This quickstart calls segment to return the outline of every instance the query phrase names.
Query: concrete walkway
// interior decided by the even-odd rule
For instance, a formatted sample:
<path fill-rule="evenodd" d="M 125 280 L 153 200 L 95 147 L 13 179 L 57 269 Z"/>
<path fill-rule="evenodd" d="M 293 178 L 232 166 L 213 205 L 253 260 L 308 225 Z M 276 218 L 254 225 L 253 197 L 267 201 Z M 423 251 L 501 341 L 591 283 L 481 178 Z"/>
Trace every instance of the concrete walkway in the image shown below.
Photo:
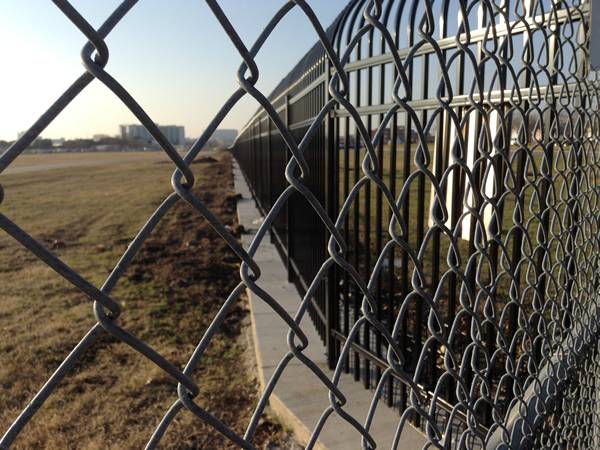
<path fill-rule="evenodd" d="M 270 405 L 283 423 L 292 428 L 299 442 L 305 445 L 322 413 L 329 405 L 328 391 L 314 374 L 295 358 L 287 366 L 270 399 Z M 259 298 L 248 291 L 251 306 L 253 334 L 260 380 L 263 390 L 281 359 L 288 351 L 286 336 L 289 328 L 278 315 L 274 312 Z M 263 271 L 258 284 L 275 298 L 293 317 L 302 298 L 293 284 L 287 282 L 286 269 L 276 249 L 267 236 L 254 258 Z M 328 419 L 320 435 L 320 441 L 316 448 L 332 450 L 361 449 L 361 435 L 335 412 Z M 261 217 L 239 167 L 234 162 L 235 190 L 243 196 L 238 203 L 238 221 L 247 230 L 242 236 L 243 248 L 248 248 L 260 223 Z M 373 395 L 372 391 L 364 389 L 361 383 L 354 381 L 350 375 L 343 375 L 339 387 L 349 400 L 343 409 L 363 424 Z M 379 449 L 391 448 L 393 438 L 400 417 L 398 411 L 379 404 L 371 432 Z M 334 373 L 327 368 L 325 348 L 307 314 L 301 327 L 308 337 L 309 345 L 304 354 L 312 359 L 331 378 Z M 403 431 L 399 449 L 421 449 L 426 442 L 425 436 L 408 425 Z"/>

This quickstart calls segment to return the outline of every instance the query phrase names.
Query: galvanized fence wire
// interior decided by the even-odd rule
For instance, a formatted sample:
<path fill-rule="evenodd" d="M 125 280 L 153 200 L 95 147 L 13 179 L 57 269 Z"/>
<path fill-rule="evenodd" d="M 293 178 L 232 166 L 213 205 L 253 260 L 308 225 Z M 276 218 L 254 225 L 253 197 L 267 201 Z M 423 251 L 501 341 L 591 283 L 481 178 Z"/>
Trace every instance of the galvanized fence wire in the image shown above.
<path fill-rule="evenodd" d="M 352 1 L 348 8 L 360 7 L 364 20 L 341 53 L 336 52 L 331 33 L 324 30 L 313 10 L 304 0 L 288 1 L 279 9 L 250 48 L 246 46 L 216 0 L 205 0 L 243 60 L 237 74 L 240 87 L 229 97 L 201 136 L 182 158 L 124 86 L 105 70 L 110 55 L 104 40 L 137 2 L 125 0 L 96 31 L 67 0 L 52 0 L 88 40 L 80 54 L 86 70 L 0 159 L 1 174 L 90 82 L 97 79 L 126 105 L 157 141 L 176 167 L 171 180 L 173 189 L 140 230 L 102 286 L 98 289 L 2 213 L 0 227 L 93 301 L 96 322 L 29 403 L 0 440 L 0 448 L 8 448 L 84 353 L 104 333 L 109 333 L 155 363 L 178 382 L 177 398 L 156 427 L 145 448 L 156 448 L 176 415 L 185 408 L 243 449 L 254 449 L 253 436 L 275 386 L 292 359 L 302 362 L 329 391 L 330 404 L 314 428 L 308 447 L 313 448 L 332 414 L 337 414 L 357 430 L 357 445 L 373 449 L 377 444 L 369 432 L 388 377 L 397 377 L 408 387 L 410 400 L 395 431 L 395 448 L 415 415 L 423 422 L 428 448 L 522 448 L 534 442 L 557 448 L 574 442 L 577 448 L 590 448 L 599 442 L 597 390 L 600 247 L 598 79 L 585 66 L 588 41 L 587 2 L 517 2 L 512 14 L 507 2 L 497 3 L 485 0 L 453 2 L 462 21 L 456 39 L 457 53 L 446 59 L 435 37 L 434 0 L 423 1 L 424 11 L 416 33 L 419 39 L 407 54 L 400 55 L 397 44 L 382 20 L 383 1 Z M 158 352 L 118 324 L 121 305 L 110 294 L 146 240 L 168 210 L 181 199 L 200 213 L 239 256 L 241 281 L 225 301 L 182 370 Z M 246 251 L 193 192 L 194 178 L 190 165 L 230 110 L 246 93 L 256 99 L 282 137 L 291 156 L 284 171 L 288 184 L 269 210 Z M 194 400 L 201 388 L 192 376 L 228 312 L 246 289 L 273 308 L 289 327 L 288 348 L 262 394 L 244 435 L 239 435 Z M 254 58 L 283 18 L 294 8 L 301 11 L 314 29 L 331 66 L 328 98 L 300 141 L 296 140 L 269 99 L 255 87 L 260 74 Z M 293 318 L 259 283 L 261 272 L 253 257 L 292 195 L 301 195 L 319 217 L 330 235 L 327 249 L 329 255 L 310 284 Z M 365 149 L 361 177 L 354 185 L 334 218 L 304 182 L 311 169 L 303 153 L 325 119 L 340 107 L 354 120 Z M 362 297 L 360 312 L 341 349 L 332 378 L 302 352 L 310 344 L 300 325 L 315 293 L 333 266 L 354 281 Z M 409 69 L 415 56 L 424 45 L 432 48 L 443 74 L 435 99 L 435 114 L 445 114 L 455 129 L 463 130 L 471 113 L 481 116 L 483 133 L 477 139 L 478 158 L 467 162 L 467 143 L 458 132 L 444 173 L 435 172 L 426 139 L 434 120 L 423 122 L 413 106 Z M 361 39 L 370 33 L 379 33 L 394 61 L 393 103 L 373 136 L 350 99 L 350 84 L 345 68 Z M 366 279 L 348 260 L 343 230 L 359 191 L 367 184 L 377 187 L 391 212 L 388 239 Z M 365 326 L 377 331 L 385 342 L 387 367 L 381 374 L 367 417 L 353 417 L 343 409 L 347 400 L 339 386 L 351 348 Z M 486 14 L 484 57 L 519 85 L 520 75 L 528 79 L 527 87 L 500 91 L 501 101 L 490 96 L 495 80 L 487 87 L 479 76 L 466 96 L 467 112 L 461 117 L 455 113 L 452 85 L 446 74 L 456 58 L 465 58 L 478 75 L 481 62 L 472 52 L 468 15 L 478 7 Z M 416 169 L 396 196 L 382 175 L 376 149 L 387 124 L 399 110 L 409 115 L 417 133 Z M 391 330 L 378 316 L 374 288 L 388 253 L 395 247 L 407 253 L 413 265 L 410 291 L 399 310 Z M 544 47 L 566 41 L 573 49 L 574 67 L 564 67 L 561 57 L 547 63 L 553 70 L 533 69 L 533 43 L 524 53 L 522 74 L 511 71 L 511 26 L 499 38 L 498 28 L 509 23 L 508 14 L 515 16 L 514 27 L 545 30 Z M 441 233 L 450 243 L 447 258 L 448 269 L 440 280 L 454 277 L 460 284 L 460 309 L 447 327 L 440 308 L 442 299 L 437 288 L 426 285 L 425 249 L 433 233 Z M 505 105 L 525 119 L 533 110 L 544 136 L 531 138 L 523 127 L 516 142 L 518 153 L 534 174 L 531 179 L 518 176 L 505 149 L 503 131 L 492 131 L 488 121 L 492 112 L 503 118 Z M 420 248 L 413 248 L 402 209 L 412 181 L 419 175 L 428 180 L 433 190 L 432 224 Z M 428 304 L 427 336 L 415 370 L 406 371 L 406 351 L 397 343 L 412 301 Z M 502 256 L 497 267 L 492 252 L 508 255 L 509 237 L 500 234 L 501 200 L 510 195 L 516 200 L 511 232 L 522 235 L 522 258 L 515 260 Z M 424 395 L 419 379 L 433 347 L 444 348 L 443 369 L 430 395 Z M 436 420 L 443 387 L 451 380 L 455 388 L 455 401 L 450 406 L 451 416 L 465 416 L 465 427 L 457 433 L 449 419 L 445 425 Z M 463 175 L 467 187 L 462 198 L 466 212 L 454 216 L 446 204 L 452 176 Z M 474 251 L 461 262 L 459 224 L 468 219 L 475 223 Z M 495 286 L 503 278 L 510 278 L 510 302 L 500 311 L 494 310 Z M 497 406 L 498 387 L 493 383 L 497 360 L 502 362 L 500 385 L 510 386 L 511 400 L 504 408 Z M 559 12 L 568 14 L 567 25 L 577 17 L 585 29 L 584 39 L 556 25 Z M 461 354 L 455 351 L 456 330 L 461 319 L 469 323 L 469 344 Z M 481 189 L 481 181 L 502 166 L 505 176 L 495 175 L 496 190 Z M 518 326 L 510 336 L 501 324 L 505 315 L 515 314 Z M 552 171 L 549 153 L 556 149 L 564 164 Z M 495 348 L 490 351 L 483 337 L 490 326 L 495 336 Z M 523 308 L 523 296 L 533 296 L 533 312 Z M 481 408 L 491 409 L 491 423 L 481 422 Z M 563 413 L 552 422 L 556 404 L 561 402 Z M 571 117 L 561 129 L 557 120 L 562 114 Z M 524 204 L 526 190 L 534 192 L 529 205 Z M 534 156 L 534 147 L 543 153 L 541 165 Z M 523 11 L 529 8 L 542 11 L 527 17 Z M 525 273 L 525 286 L 514 276 Z"/>

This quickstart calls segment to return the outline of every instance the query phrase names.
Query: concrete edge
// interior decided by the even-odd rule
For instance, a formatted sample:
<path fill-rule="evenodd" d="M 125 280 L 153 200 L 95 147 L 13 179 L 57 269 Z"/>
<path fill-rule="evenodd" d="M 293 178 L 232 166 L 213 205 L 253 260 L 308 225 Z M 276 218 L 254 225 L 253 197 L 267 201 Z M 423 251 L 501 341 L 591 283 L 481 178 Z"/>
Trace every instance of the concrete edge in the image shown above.
<path fill-rule="evenodd" d="M 258 338 L 252 306 L 252 295 L 250 290 L 246 289 L 247 303 L 250 313 L 245 322 L 243 337 L 246 345 L 250 352 L 245 359 L 246 363 L 250 369 L 255 371 L 258 379 L 261 391 L 260 394 L 264 392 L 266 384 L 264 373 L 262 369 L 262 358 L 258 342 Z M 276 416 L 277 421 L 284 427 L 286 431 L 291 433 L 294 441 L 299 445 L 305 447 L 309 440 L 311 435 L 310 430 L 304 425 L 300 419 L 293 414 L 277 396 L 274 392 L 270 397 L 267 408 L 268 414 Z M 329 450 L 320 443 L 313 448 L 319 450 Z"/>
<path fill-rule="evenodd" d="M 275 393 L 272 393 L 269 398 L 268 404 L 271 410 L 277 417 L 280 422 L 286 427 L 290 429 L 298 443 L 305 447 L 308 443 L 312 434 L 311 430 L 295 415 Z M 250 323 L 252 343 L 251 344 L 254 350 L 254 354 L 256 361 L 256 367 L 261 388 L 261 392 L 265 392 L 266 382 L 263 368 L 262 357 L 259 344 L 255 316 L 253 308 L 253 293 L 247 288 L 246 293 L 250 310 Z M 317 442 L 313 448 L 316 450 L 329 450 L 321 442 Z"/>
<path fill-rule="evenodd" d="M 268 406 L 271 411 L 283 425 L 291 431 L 295 439 L 301 446 L 305 447 L 308 443 L 312 434 L 311 430 L 304 424 L 302 420 L 293 413 L 277 395 L 274 391 L 270 396 L 268 402 Z M 261 393 L 265 391 L 266 385 L 265 375 L 263 369 L 263 360 L 260 348 L 257 327 L 253 305 L 254 295 L 250 289 L 245 290 L 248 300 L 248 306 L 250 310 L 250 331 L 246 337 L 252 341 L 248 343 L 252 348 L 255 359 L 253 366 L 256 368 L 261 389 Z M 316 450 L 329 450 L 318 440 L 316 444 L 312 447 Z M 238 223 L 241 223 L 239 212 L 236 203 L 236 216 Z M 234 166 L 237 163 L 233 162 Z"/>

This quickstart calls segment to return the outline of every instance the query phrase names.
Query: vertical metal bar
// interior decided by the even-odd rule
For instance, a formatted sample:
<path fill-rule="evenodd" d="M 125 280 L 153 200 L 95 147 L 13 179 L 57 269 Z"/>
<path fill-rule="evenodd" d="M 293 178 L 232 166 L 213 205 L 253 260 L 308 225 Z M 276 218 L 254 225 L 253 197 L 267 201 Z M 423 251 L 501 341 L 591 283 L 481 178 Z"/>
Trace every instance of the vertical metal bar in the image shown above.
<path fill-rule="evenodd" d="M 396 141 L 400 135 L 403 139 L 402 158 L 402 183 L 406 183 L 411 172 L 411 167 L 412 121 L 408 113 L 404 113 L 404 130 L 399 133 L 396 116 L 396 126 L 393 131 L 396 137 L 394 140 L 394 150 L 396 149 L 397 143 Z M 401 249 L 400 252 L 401 257 L 400 278 L 400 295 L 398 301 L 401 305 L 410 291 L 408 271 L 408 263 L 409 259 L 408 254 L 405 250 Z M 410 10 L 410 14 L 409 25 L 407 31 L 407 45 L 410 46 L 414 45 L 415 37 L 415 19 L 418 3 L 417 1 L 413 1 Z M 398 344 L 401 351 L 406 354 L 408 341 L 407 331 L 408 325 L 408 318 L 405 314 L 402 325 Z M 399 405 L 401 412 L 406 409 L 408 402 L 408 391 L 406 385 L 403 383 L 400 388 L 399 399 Z M 409 227 L 410 207 L 410 195 L 406 195 L 401 206 L 402 214 L 403 219 L 407 222 L 407 227 Z M 413 85 L 414 68 L 411 60 L 406 71 L 409 85 Z M 418 414 L 414 414 L 412 418 L 414 423 L 418 426 L 420 418 Z M 414 352 L 411 355 L 407 364 L 412 364 Z M 412 89 L 408 99 L 412 99 Z M 398 74 L 396 68 L 394 72 L 397 78 Z M 398 37 L 400 34 L 403 30 L 399 30 Z M 410 241 L 410 230 L 408 238 Z M 394 159 L 396 155 L 394 151 Z M 395 272 L 395 265 L 393 269 Z"/>
<path fill-rule="evenodd" d="M 295 279 L 292 261 L 294 256 L 294 252 L 293 248 L 294 244 L 294 234 L 292 229 L 293 223 L 293 201 L 295 196 L 292 194 L 286 203 L 286 230 L 287 262 L 286 260 L 287 265 L 288 281 L 293 283 Z M 290 120 L 290 113 L 289 94 L 284 95 L 285 113 L 285 125 L 289 130 L 291 125 Z M 291 157 L 291 154 L 288 148 L 286 148 L 286 163 L 288 163 Z"/>
<path fill-rule="evenodd" d="M 369 278 L 371 271 L 371 192 L 371 181 L 369 180 L 365 186 L 365 211 L 364 222 L 365 234 L 364 238 L 365 254 L 364 268 L 365 280 Z M 367 70 L 367 106 L 372 105 L 372 72 L 373 68 L 370 64 Z M 371 351 L 370 339 L 371 341 L 371 326 L 367 321 L 364 328 L 363 345 L 367 351 Z M 368 389 L 371 385 L 371 366 L 369 358 L 365 358 L 365 374 L 364 385 Z M 373 29 L 369 32 L 368 57 L 370 58 L 373 53 Z M 367 128 L 371 141 L 373 136 L 372 127 L 372 114 L 367 115 Z M 379 309 L 379 298 L 377 298 L 376 313 Z"/>
<path fill-rule="evenodd" d="M 506 104 L 497 105 L 498 112 L 491 108 L 488 114 L 491 132 L 497 134 L 490 136 L 490 148 L 493 170 L 493 186 L 492 201 L 497 209 L 497 214 L 492 217 L 488 230 L 490 242 L 489 248 L 490 260 L 491 303 L 495 310 L 502 300 L 499 295 L 498 284 L 500 245 L 502 238 L 502 226 L 504 199 L 502 185 L 504 178 L 505 166 L 501 153 L 507 155 L 509 142 L 505 138 L 507 125 L 505 119 Z M 497 348 L 496 342 L 497 338 L 497 333 L 493 324 L 488 321 L 485 331 L 485 339 L 488 357 L 492 361 L 486 375 L 486 382 L 490 388 L 494 384 L 496 369 L 493 358 Z M 497 76 L 500 91 L 506 89 L 507 77 L 507 71 L 505 66 L 500 66 Z M 493 421 L 491 405 L 486 408 L 484 423 L 489 426 Z M 501 57 L 506 58 L 508 45 L 501 50 Z M 502 37 L 498 45 L 502 45 L 506 38 Z M 493 316 L 497 316 L 496 310 Z M 493 396 L 492 391 L 489 396 Z"/>
<path fill-rule="evenodd" d="M 352 251 L 353 261 L 350 261 L 350 255 L 348 255 L 348 261 L 354 264 L 355 268 L 359 271 L 358 234 L 358 205 L 360 201 L 360 195 L 358 195 L 353 206 L 353 215 L 352 219 L 353 223 L 353 227 L 352 238 L 349 231 L 347 240 L 348 246 Z M 348 295 L 348 308 L 352 307 L 352 323 L 356 322 L 358 316 L 360 305 L 357 289 L 353 281 L 350 285 L 350 278 L 346 276 Z M 353 136 L 353 149 L 354 153 L 352 158 L 353 164 L 354 183 L 358 182 L 359 150 L 358 133 L 355 124 L 352 136 Z M 350 43 L 356 20 L 360 13 L 360 7 L 355 7 L 347 27 L 346 46 Z M 355 380 L 359 380 L 360 376 L 360 358 L 358 352 L 354 352 L 352 359 L 348 356 L 348 364 L 354 362 L 353 372 Z M 358 100 L 357 106 L 360 104 L 360 71 L 355 72 L 357 82 L 355 100 Z M 360 41 L 355 51 L 360 55 Z M 351 89 L 348 93 L 348 97 L 351 101 L 352 94 Z M 350 222 L 350 217 L 347 217 L 346 223 Z M 357 338 L 357 344 L 359 344 L 359 338 Z M 347 127 L 349 130 L 349 121 Z M 350 176 L 348 171 L 348 177 Z"/>
<path fill-rule="evenodd" d="M 324 141 L 325 163 L 325 191 L 326 209 L 329 217 L 333 218 L 337 215 L 336 204 L 336 200 L 338 193 L 338 173 L 339 168 L 336 164 L 336 159 L 337 147 L 336 149 L 334 113 L 329 113 L 325 119 Z M 337 275 L 336 264 L 328 272 L 326 284 L 326 317 L 327 319 L 325 337 L 327 349 L 328 361 L 330 369 L 334 369 L 338 358 L 336 347 L 336 340 L 333 336 L 332 332 L 337 329 L 338 315 Z M 323 83 L 323 102 L 327 103 L 331 97 L 327 89 L 331 76 L 331 71 L 329 58 L 325 57 L 325 79 Z M 326 232 L 324 245 L 326 245 L 330 235 Z"/>
<path fill-rule="evenodd" d="M 344 138 L 344 182 L 343 191 L 344 199 L 348 197 L 350 189 L 350 141 L 350 121 L 349 117 L 345 117 Z M 347 271 L 344 270 L 343 274 L 344 282 L 344 336 L 348 336 L 350 328 L 350 304 L 351 298 L 350 283 L 350 279 Z M 344 237 L 347 244 L 350 245 L 350 218 L 348 217 L 344 224 Z M 345 365 L 346 371 L 350 372 L 350 353 L 348 353 L 346 358 Z"/>
<path fill-rule="evenodd" d="M 379 307 L 377 311 L 377 319 L 387 325 L 387 329 L 391 332 L 393 326 L 390 320 L 389 310 L 391 307 L 393 294 L 391 291 L 385 294 L 384 281 L 384 274 L 381 271 L 376 281 L 376 297 L 379 302 Z M 384 220 L 384 210 L 382 194 L 380 190 L 377 190 L 376 203 L 376 251 L 378 255 L 381 253 L 387 235 L 384 235 L 386 229 L 385 225 L 389 223 L 391 216 L 391 212 L 386 203 L 385 210 L 386 212 Z M 378 153 L 379 165 L 378 169 L 382 179 L 387 185 L 395 199 L 394 189 L 393 191 L 388 177 L 387 181 L 384 171 L 386 166 L 385 161 L 385 142 L 387 133 L 389 140 L 389 135 L 384 129 L 378 148 Z M 379 81 L 378 99 L 380 105 L 386 102 L 385 95 L 386 81 L 385 64 L 377 66 L 380 74 Z M 384 344 L 381 333 L 376 333 L 376 355 L 381 358 L 385 351 Z M 393 383 L 393 377 L 389 377 L 386 384 L 385 401 L 389 404 L 392 399 Z M 390 1 L 386 6 L 383 18 L 383 22 L 387 29 L 389 29 L 389 20 L 394 2 Z M 380 42 L 380 54 L 386 54 L 386 42 L 382 35 Z M 376 373 L 378 384 L 380 381 L 382 372 L 379 366 L 377 366 Z M 381 126 L 384 115 L 380 113 L 379 118 L 379 126 Z M 391 263 L 387 265 L 391 269 Z"/>
<path fill-rule="evenodd" d="M 427 212 L 425 208 L 426 200 L 426 179 L 424 174 L 420 173 L 418 178 L 417 193 L 417 212 L 416 239 L 415 248 L 420 248 L 425 237 L 425 230 L 427 226 L 426 216 Z M 417 328 L 415 331 L 414 346 L 416 353 L 420 352 L 423 345 L 422 341 L 424 336 L 423 330 L 425 326 L 424 320 L 426 313 L 425 301 L 420 304 L 416 309 L 416 318 Z M 432 281 L 436 277 L 435 273 L 439 268 L 439 242 L 436 245 L 435 240 L 435 233 L 433 246 L 434 254 L 432 264 L 432 277 L 431 288 L 435 290 L 437 282 Z M 429 55 L 424 55 L 422 67 L 423 71 L 422 76 L 426 78 L 430 72 L 429 63 Z M 421 95 L 423 99 L 429 97 L 429 88 L 428 83 L 423 82 Z M 421 123 L 427 123 L 428 111 L 424 109 L 421 113 Z M 443 159 L 439 157 L 436 161 L 443 164 Z M 429 146 L 429 141 L 424 144 Z M 439 240 L 439 232 L 437 236 Z M 417 157 L 415 152 L 414 157 Z"/>
<path fill-rule="evenodd" d="M 360 190 L 355 199 L 353 222 L 353 229 L 354 265 L 359 274 L 361 273 L 360 266 L 360 206 L 360 201 L 361 197 Z M 355 124 L 354 131 L 354 156 L 353 160 L 354 184 L 358 183 L 360 176 L 360 155 L 361 139 L 358 130 Z M 355 323 L 360 312 L 361 301 L 359 291 L 357 287 L 353 285 L 353 292 L 352 292 L 354 307 L 354 321 Z M 355 360 L 354 375 L 356 381 L 360 380 L 360 368 L 361 362 L 359 353 L 355 352 L 354 362 Z M 357 84 L 355 101 L 357 106 L 360 106 L 360 97 L 361 73 L 359 69 L 356 73 Z M 357 341 L 360 345 L 360 335 L 357 335 Z M 360 56 L 360 43 L 357 47 Z"/>
<path fill-rule="evenodd" d="M 397 143 L 398 135 L 397 131 L 398 123 L 398 113 L 393 116 L 391 123 L 391 130 L 390 137 L 391 141 L 389 171 L 390 169 L 390 189 L 393 197 L 396 198 L 397 194 L 396 184 L 397 172 L 396 162 L 397 158 Z M 395 320 L 396 313 L 395 294 L 395 283 L 396 279 L 395 270 L 395 246 L 390 250 L 389 263 L 388 287 L 389 291 L 388 322 L 388 331 L 392 332 Z M 393 393 L 394 381 L 391 376 L 388 381 L 388 393 L 387 400 L 388 406 L 392 406 L 394 400 Z M 405 392 L 406 386 L 401 383 L 400 388 L 401 392 Z M 393 74 L 397 74 L 396 68 Z"/>
<path fill-rule="evenodd" d="M 480 134 L 483 133 L 484 118 L 485 112 L 475 114 L 475 119 L 468 124 L 474 128 L 468 132 L 472 133 L 473 161 L 478 160 L 482 155 L 479 146 Z M 471 220 L 469 234 L 469 256 L 477 252 L 475 244 L 477 240 L 481 244 L 484 240 L 477 228 L 477 220 Z M 478 73 L 474 75 L 480 78 L 483 87 L 485 80 L 485 65 L 481 62 L 484 56 L 483 49 L 483 42 L 476 43 L 476 58 L 478 66 Z M 486 7 L 483 3 L 477 6 L 477 29 L 482 29 L 486 23 Z M 484 169 L 479 169 L 476 175 L 474 190 L 482 190 L 484 182 Z M 473 267 L 466 275 L 470 285 L 477 289 L 477 268 Z M 467 370 L 465 375 L 468 385 L 471 385 L 473 374 L 473 370 Z M 487 331 L 484 327 L 484 338 Z M 482 420 L 478 415 L 477 420 Z M 485 405 L 483 408 L 485 415 Z M 472 357 L 472 353 L 468 356 Z M 466 363 L 470 366 L 470 362 Z"/>
<path fill-rule="evenodd" d="M 525 202 L 524 195 L 522 191 L 526 183 L 526 153 L 521 148 L 516 160 L 515 185 L 515 191 L 517 195 L 515 202 L 518 206 L 515 210 L 520 211 L 520 216 L 517 220 L 521 226 L 516 227 L 514 233 L 513 244 L 511 250 L 511 266 L 515 280 L 510 289 L 509 296 L 514 297 L 517 301 L 521 301 L 521 286 L 522 271 L 520 264 L 522 253 L 521 249 L 523 242 L 524 235 L 522 227 L 526 222 L 525 211 Z M 514 336 L 518 329 L 518 308 L 515 304 L 509 311 L 507 336 Z M 533 59 L 533 55 L 529 51 L 527 47 L 531 31 L 527 30 L 523 35 L 523 52 L 521 55 L 521 63 L 525 64 L 526 59 Z M 523 87 L 530 88 L 532 80 L 530 71 L 524 71 L 517 80 L 519 87 Z M 533 0 L 524 0 L 524 9 L 527 17 L 532 16 L 533 4 Z M 527 130 L 527 112 L 521 117 L 521 126 Z M 529 111 L 530 104 L 526 99 L 523 104 L 523 111 Z M 514 378 L 509 385 L 508 392 L 512 392 L 514 388 Z M 525 131 L 525 145 L 529 144 L 529 137 L 527 131 Z M 516 345 L 515 350 L 511 350 L 510 357 L 516 359 Z M 510 128 L 512 137 L 512 125 Z M 521 131 L 517 129 L 517 134 Z"/>
<path fill-rule="evenodd" d="M 340 119 L 334 117 L 334 124 L 333 163 L 333 175 L 334 179 L 333 194 L 333 209 L 337 218 L 340 208 L 340 175 Z M 334 274 L 332 291 L 333 295 L 332 301 L 334 301 L 335 318 L 334 331 L 342 332 L 340 321 L 343 311 L 340 311 L 340 300 L 343 293 L 340 287 L 340 269 L 337 263 L 334 267 Z M 336 361 L 339 357 L 341 348 L 339 342 L 336 338 L 334 342 L 335 347 Z"/>
<path fill-rule="evenodd" d="M 451 223 L 450 229 L 454 231 L 458 225 L 458 221 L 463 209 L 463 197 L 464 189 L 461 184 L 461 177 L 463 174 L 459 167 L 455 167 L 453 172 L 452 181 L 452 196 Z M 457 290 L 457 277 L 455 272 L 451 272 L 449 276 L 447 316 L 444 325 L 449 335 L 456 314 Z M 455 92 L 460 95 L 464 93 L 464 54 L 460 54 L 457 63 L 458 68 Z M 456 400 L 455 395 L 455 383 L 452 377 L 449 377 L 446 386 L 446 399 L 453 404 Z M 447 37 L 447 20 L 443 20 L 440 25 L 441 37 Z M 449 4 L 447 1 L 444 6 L 443 17 L 447 17 Z M 460 121 L 462 118 L 462 110 L 459 106 L 457 109 L 457 116 Z M 452 252 L 454 266 L 459 264 Z M 456 133 L 463 133 L 463 130 L 456 129 Z M 454 140 L 454 145 L 458 145 L 457 140 Z M 456 243 L 460 243 L 460 236 Z M 459 248 L 456 252 L 461 252 Z M 455 351 L 455 349 L 450 349 L 450 351 Z M 443 56 L 446 57 L 446 51 Z M 458 332 L 462 332 L 459 328 Z"/>
<path fill-rule="evenodd" d="M 450 134 L 450 122 L 447 114 L 442 113 L 438 117 L 438 132 L 436 137 L 434 150 L 435 154 L 434 159 L 434 172 L 437 184 L 441 180 L 442 174 L 448 162 L 446 157 L 448 153 Z M 431 247 L 431 278 L 429 288 L 430 292 L 434 292 L 437 288 L 440 280 L 440 260 L 441 248 L 440 230 L 437 226 L 432 230 Z M 431 346 L 431 351 L 429 357 L 429 371 L 430 377 L 428 383 L 428 389 L 434 389 L 438 377 L 437 356 L 439 348 L 439 343 L 435 340 Z M 419 177 L 419 211 L 417 216 L 421 221 L 424 216 L 424 212 L 420 206 L 424 197 L 424 186 L 420 185 L 423 177 Z M 445 85 L 441 87 L 441 95 L 446 95 Z M 418 225 L 418 229 L 420 233 L 424 226 Z M 441 203 L 445 199 L 439 199 Z M 422 238 L 418 238 L 420 243 Z M 432 196 L 433 194 L 433 185 L 432 187 Z"/>
<path fill-rule="evenodd" d="M 383 214 L 382 193 L 380 189 L 376 190 L 376 213 L 375 222 L 376 226 L 375 235 L 376 240 L 375 245 L 375 251 L 377 256 L 381 253 L 383 244 Z M 382 294 L 382 274 L 380 273 L 376 281 L 375 292 L 378 305 L 376 313 L 378 322 L 383 320 L 384 309 L 384 303 L 390 301 Z M 385 183 L 384 166 L 384 148 L 385 130 L 377 147 L 378 161 L 378 172 Z M 378 68 L 380 74 L 379 78 L 378 103 L 382 105 L 385 101 L 384 97 L 385 87 L 385 66 L 381 64 Z M 380 332 L 376 332 L 376 356 L 382 357 L 382 337 Z M 381 370 L 379 366 L 376 366 L 376 380 L 378 384 L 381 377 Z M 385 41 L 381 38 L 381 53 L 385 52 Z M 383 114 L 379 114 L 379 126 L 380 128 L 383 120 Z"/>
<path fill-rule="evenodd" d="M 550 100 L 554 104 L 547 104 L 542 116 L 543 136 L 543 156 L 540 171 L 542 177 L 540 181 L 540 188 L 541 194 L 539 199 L 541 215 L 541 223 L 536 237 L 539 243 L 536 261 L 538 280 L 536 287 L 537 302 L 542 306 L 545 302 L 546 294 L 547 272 L 544 267 L 544 261 L 547 257 L 545 251 L 550 223 L 551 211 L 547 202 L 547 196 L 551 187 L 554 162 L 554 141 L 551 128 L 553 121 L 557 120 L 555 94 L 546 97 L 546 101 Z M 558 79 L 555 60 L 556 56 L 557 37 L 561 26 L 556 25 L 556 29 L 551 34 L 546 43 L 547 47 L 548 59 L 549 84 L 553 86 L 558 84 Z M 537 339 L 534 351 L 535 363 L 539 363 L 542 357 L 541 339 Z M 536 330 L 540 319 L 539 314 L 534 320 L 534 325 Z M 561 8 L 558 3 L 555 8 Z"/>
<path fill-rule="evenodd" d="M 271 208 L 273 204 L 273 184 L 272 180 L 273 172 L 272 149 L 272 142 L 271 135 L 272 131 L 271 120 L 270 117 L 267 121 L 267 175 L 268 197 L 268 207 Z"/>
<path fill-rule="evenodd" d="M 262 172 L 263 167 L 265 163 L 264 154 L 264 150 L 262 132 L 262 118 L 259 118 L 257 122 L 257 149 L 256 162 L 258 170 L 257 169 L 258 173 Z M 263 211 L 265 210 L 266 205 L 264 205 L 264 177 L 257 177 L 256 182 L 257 198 Z"/>

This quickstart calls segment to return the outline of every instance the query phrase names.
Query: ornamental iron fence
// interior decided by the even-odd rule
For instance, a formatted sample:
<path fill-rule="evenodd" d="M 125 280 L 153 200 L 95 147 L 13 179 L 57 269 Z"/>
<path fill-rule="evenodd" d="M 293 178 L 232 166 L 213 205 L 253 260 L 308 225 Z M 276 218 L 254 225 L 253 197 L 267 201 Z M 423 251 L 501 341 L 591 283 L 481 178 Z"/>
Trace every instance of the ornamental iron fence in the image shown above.
<path fill-rule="evenodd" d="M 402 414 L 396 439 L 408 422 L 422 429 L 434 448 L 595 448 L 600 446 L 596 398 L 599 282 L 598 79 L 590 64 L 590 2 L 521 0 L 357 1 L 351 1 L 319 41 L 270 95 L 270 109 L 260 109 L 241 132 L 233 148 L 261 210 L 274 221 L 270 232 L 288 266 L 289 276 L 309 303 L 309 313 L 326 346 L 332 370 L 350 373 L 376 394 L 365 430 L 380 402 L 398 408 Z"/>

